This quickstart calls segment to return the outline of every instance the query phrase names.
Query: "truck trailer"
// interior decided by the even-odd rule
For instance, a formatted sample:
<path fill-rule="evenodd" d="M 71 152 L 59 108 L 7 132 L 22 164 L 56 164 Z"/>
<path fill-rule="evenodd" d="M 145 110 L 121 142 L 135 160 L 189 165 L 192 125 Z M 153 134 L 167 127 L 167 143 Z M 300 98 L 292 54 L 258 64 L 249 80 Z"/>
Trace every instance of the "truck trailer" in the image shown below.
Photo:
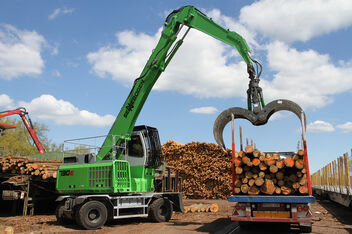
<path fill-rule="evenodd" d="M 315 199 L 312 195 L 312 188 L 309 170 L 306 137 L 306 121 L 305 114 L 302 108 L 296 104 L 287 100 L 285 102 L 289 105 L 284 105 L 280 108 L 279 104 L 284 102 L 280 100 L 276 100 L 277 104 L 275 108 L 271 108 L 270 103 L 261 111 L 256 115 L 261 117 L 250 118 L 247 114 L 247 110 L 237 107 L 228 109 L 222 112 L 218 117 L 214 125 L 214 135 L 217 142 L 225 151 L 225 146 L 222 137 L 215 133 L 219 133 L 218 129 L 223 129 L 227 122 L 232 121 L 232 161 L 233 183 L 232 195 L 228 197 L 228 201 L 234 204 L 234 209 L 231 216 L 231 220 L 238 221 L 241 225 L 245 225 L 249 223 L 264 222 L 271 222 L 292 223 L 299 224 L 301 231 L 308 233 L 312 231 L 313 215 L 310 204 L 314 203 Z M 299 194 L 300 191 L 290 195 L 278 194 L 272 195 L 260 194 L 257 188 L 257 195 L 252 195 L 242 194 L 238 187 L 236 193 L 236 179 L 242 172 L 235 169 L 235 161 L 239 156 L 235 149 L 234 128 L 234 119 L 239 118 L 246 119 L 252 122 L 253 125 L 261 125 L 266 123 L 272 114 L 280 110 L 285 110 L 293 112 L 300 120 L 302 131 L 302 136 L 303 150 L 301 150 L 302 159 L 301 164 L 304 168 L 306 182 L 304 185 L 303 194 Z M 281 154 L 282 158 L 288 155 L 293 155 L 286 152 L 276 152 L 276 156 Z M 217 123 L 221 121 L 223 123 Z"/>

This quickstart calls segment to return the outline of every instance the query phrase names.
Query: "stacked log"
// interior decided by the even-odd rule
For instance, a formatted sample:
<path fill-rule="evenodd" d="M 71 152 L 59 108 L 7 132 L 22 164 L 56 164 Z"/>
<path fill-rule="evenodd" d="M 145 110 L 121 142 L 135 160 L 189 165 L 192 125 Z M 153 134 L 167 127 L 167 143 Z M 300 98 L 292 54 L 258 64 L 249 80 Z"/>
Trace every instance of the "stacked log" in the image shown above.
<path fill-rule="evenodd" d="M 210 212 L 214 213 L 218 212 L 219 208 L 217 204 L 216 203 L 208 204 L 204 204 L 198 203 L 200 204 L 193 204 L 188 206 L 184 206 L 184 209 L 185 213 L 205 212 Z"/>
<path fill-rule="evenodd" d="M 23 175 L 31 175 L 45 180 L 51 178 L 56 178 L 57 174 L 57 169 L 63 162 L 59 160 L 46 160 L 15 156 L 8 156 L 0 158 L 0 173 L 5 173 Z"/>
<path fill-rule="evenodd" d="M 234 191 L 235 194 L 263 195 L 303 195 L 308 193 L 306 171 L 303 160 L 304 152 L 303 150 L 299 150 L 296 154 L 286 158 L 281 158 L 278 153 L 272 153 L 274 154 L 266 153 L 266 154 L 254 149 L 251 145 L 246 147 L 244 152 L 240 152 L 236 160 L 235 168 L 236 178 L 235 185 L 236 187 Z"/>
<path fill-rule="evenodd" d="M 231 157 L 218 146 L 219 145 L 206 143 L 194 142 L 183 145 L 174 141 L 167 141 L 167 143 L 162 146 L 164 159 L 168 164 L 177 170 L 182 178 L 182 192 L 186 198 L 199 199 L 227 199 L 227 196 L 230 195 L 231 189 Z"/>
<path fill-rule="evenodd" d="M 218 145 L 206 143 L 194 142 L 183 145 L 174 141 L 168 141 L 163 147 L 163 154 L 167 163 L 175 168 L 183 179 L 182 188 L 184 195 L 188 198 L 198 199 L 202 198 L 209 199 L 226 199 L 231 193 L 232 188 L 231 184 L 232 178 L 231 173 L 231 156 L 232 152 L 229 149 L 226 154 Z M 295 154 L 290 157 L 282 158 L 276 153 L 263 153 L 249 145 L 244 150 L 237 153 L 234 163 L 236 176 L 234 193 L 240 195 L 304 195 L 308 193 L 306 172 L 303 159 L 304 151 L 300 150 Z"/>

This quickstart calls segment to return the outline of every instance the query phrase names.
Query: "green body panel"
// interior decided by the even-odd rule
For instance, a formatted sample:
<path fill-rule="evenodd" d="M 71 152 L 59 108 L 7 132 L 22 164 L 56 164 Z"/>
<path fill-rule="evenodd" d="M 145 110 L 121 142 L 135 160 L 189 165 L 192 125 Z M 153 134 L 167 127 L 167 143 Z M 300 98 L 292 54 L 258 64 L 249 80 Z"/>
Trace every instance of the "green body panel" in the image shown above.
<path fill-rule="evenodd" d="M 136 192 L 149 192 L 154 191 L 154 169 L 148 168 L 144 166 L 133 166 L 135 167 L 131 167 L 131 175 L 132 189 Z"/>
<path fill-rule="evenodd" d="M 66 194 L 79 193 L 77 194 L 98 193 L 122 193 L 145 192 L 152 192 L 154 189 L 153 178 L 154 180 L 154 169 L 145 168 L 144 166 L 138 166 L 130 167 L 129 162 L 122 160 L 116 160 L 114 161 L 88 164 L 68 165 L 63 165 L 59 167 L 57 178 L 57 189 L 59 193 Z"/>
<path fill-rule="evenodd" d="M 114 192 L 112 187 L 113 182 L 112 180 L 114 172 L 114 166 L 113 162 L 101 162 L 101 163 L 89 164 L 65 165 L 60 166 L 58 170 L 56 187 L 59 193 L 91 193 L 91 192 L 98 193 L 110 193 Z"/>

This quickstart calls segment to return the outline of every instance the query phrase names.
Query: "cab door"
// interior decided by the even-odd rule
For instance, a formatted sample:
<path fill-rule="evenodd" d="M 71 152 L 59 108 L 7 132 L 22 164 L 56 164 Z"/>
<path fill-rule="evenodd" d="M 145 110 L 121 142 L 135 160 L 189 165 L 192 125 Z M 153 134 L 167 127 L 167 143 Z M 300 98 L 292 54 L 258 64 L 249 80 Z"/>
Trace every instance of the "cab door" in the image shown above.
<path fill-rule="evenodd" d="M 131 135 L 131 139 L 127 144 L 127 156 L 126 160 L 129 161 L 131 167 L 134 166 L 144 166 L 146 162 L 146 149 L 144 140 L 141 132 L 136 132 Z"/>

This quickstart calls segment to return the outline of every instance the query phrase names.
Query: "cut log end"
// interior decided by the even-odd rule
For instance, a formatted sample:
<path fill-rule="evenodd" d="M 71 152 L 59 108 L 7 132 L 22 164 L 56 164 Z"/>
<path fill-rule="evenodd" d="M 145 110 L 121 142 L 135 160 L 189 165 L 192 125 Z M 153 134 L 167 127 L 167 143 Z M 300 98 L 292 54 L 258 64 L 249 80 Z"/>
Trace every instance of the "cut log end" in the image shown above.
<path fill-rule="evenodd" d="M 245 148 L 245 152 L 249 154 L 253 153 L 254 150 L 252 145 L 247 145 Z"/>

